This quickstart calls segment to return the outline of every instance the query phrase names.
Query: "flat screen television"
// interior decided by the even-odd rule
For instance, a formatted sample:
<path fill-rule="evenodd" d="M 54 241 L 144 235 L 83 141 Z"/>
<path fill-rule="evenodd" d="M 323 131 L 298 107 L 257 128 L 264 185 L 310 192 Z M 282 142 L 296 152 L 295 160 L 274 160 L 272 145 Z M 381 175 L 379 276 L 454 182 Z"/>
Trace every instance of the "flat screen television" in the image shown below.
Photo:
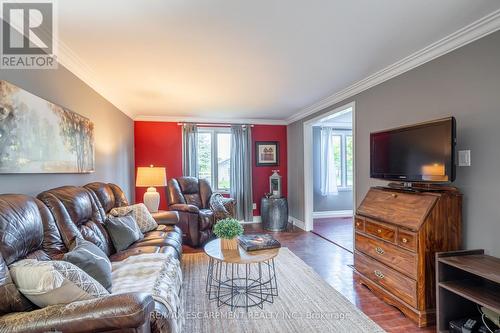
<path fill-rule="evenodd" d="M 454 117 L 447 118 L 399 128 L 377 132 L 370 134 L 371 159 L 370 172 L 372 178 L 395 180 L 405 182 L 421 182 L 448 183 L 455 180 L 455 153 L 456 131 L 456 122 Z"/>

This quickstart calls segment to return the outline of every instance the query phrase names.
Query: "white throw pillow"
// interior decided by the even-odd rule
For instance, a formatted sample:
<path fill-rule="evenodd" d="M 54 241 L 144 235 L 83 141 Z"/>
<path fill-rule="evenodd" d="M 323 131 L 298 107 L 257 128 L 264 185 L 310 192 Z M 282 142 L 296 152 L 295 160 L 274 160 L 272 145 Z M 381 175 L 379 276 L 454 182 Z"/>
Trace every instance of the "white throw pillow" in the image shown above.
<path fill-rule="evenodd" d="M 154 230 L 158 227 L 158 225 L 151 214 L 143 203 L 138 204 L 114 208 L 110 212 L 110 214 L 116 217 L 124 216 L 132 212 L 133 216 L 141 231 L 143 233 Z"/>
<path fill-rule="evenodd" d="M 67 304 L 72 302 L 91 299 L 109 295 L 109 292 L 98 282 L 78 267 L 68 262 L 62 261 L 39 261 L 35 259 L 27 259 L 16 262 L 9 267 L 12 279 L 20 292 L 31 301 L 38 306 L 42 308 L 50 305 L 61 304 Z"/>

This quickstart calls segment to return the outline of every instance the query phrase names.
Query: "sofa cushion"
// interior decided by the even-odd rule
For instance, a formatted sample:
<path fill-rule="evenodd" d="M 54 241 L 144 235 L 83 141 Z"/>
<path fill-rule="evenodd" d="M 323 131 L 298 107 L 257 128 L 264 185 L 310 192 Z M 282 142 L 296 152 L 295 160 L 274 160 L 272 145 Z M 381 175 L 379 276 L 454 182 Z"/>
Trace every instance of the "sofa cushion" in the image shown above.
<path fill-rule="evenodd" d="M 21 294 L 13 282 L 8 268 L 2 256 L 0 256 L 0 316 L 7 313 L 14 312 L 21 312 L 33 309 L 32 303 Z"/>
<path fill-rule="evenodd" d="M 37 258 L 45 260 L 60 258 L 67 249 L 62 239 L 57 226 L 50 211 L 41 201 L 29 196 L 17 194 L 4 194 L 0 196 L 0 252 L 7 264 L 8 265 L 19 259 L 28 258 Z"/>
<path fill-rule="evenodd" d="M 176 258 L 178 255 L 175 249 L 171 246 L 141 246 L 139 247 L 135 247 L 113 254 L 110 258 L 111 262 L 121 261 L 129 257 L 141 254 L 154 253 L 169 253 L 174 255 Z"/>
<path fill-rule="evenodd" d="M 104 219 L 103 219 L 94 195 L 88 190 L 82 187 L 69 186 L 65 186 L 46 191 L 39 194 L 38 197 L 50 210 L 55 220 L 60 232 L 65 245 L 69 249 L 74 238 L 82 238 L 95 244 L 108 256 L 115 252 L 111 240 L 104 227 Z"/>
<path fill-rule="evenodd" d="M 114 184 L 108 184 L 101 182 L 95 182 L 85 185 L 84 187 L 94 193 L 100 206 L 102 207 L 104 216 L 110 212 L 110 210 L 116 207 L 126 206 L 129 205 L 125 194 L 120 187 Z"/>
<path fill-rule="evenodd" d="M 129 214 L 122 216 L 116 216 L 109 215 L 105 223 L 105 226 L 112 240 L 114 246 L 117 251 L 121 251 L 127 249 L 130 245 L 144 237 L 135 220 L 131 212 Z"/>
<path fill-rule="evenodd" d="M 151 214 L 147 209 L 147 207 L 142 203 L 133 205 L 113 208 L 110 212 L 110 215 L 115 216 L 123 216 L 128 214 L 131 212 L 142 233 L 145 233 L 149 231 L 154 230 L 158 227 L 158 225 Z"/>
<path fill-rule="evenodd" d="M 34 303 L 40 307 L 44 307 L 56 304 L 67 304 L 76 301 L 91 299 L 109 295 L 109 292 L 98 282 L 78 267 L 68 262 L 62 261 L 39 261 L 32 259 L 26 259 L 17 262 L 10 266 L 12 278 L 20 292 Z"/>
<path fill-rule="evenodd" d="M 102 250 L 94 244 L 82 239 L 76 238 L 73 246 L 70 252 L 68 252 L 63 256 L 63 260 L 72 263 L 84 271 L 111 292 L 112 283 L 111 278 L 111 262 Z"/>

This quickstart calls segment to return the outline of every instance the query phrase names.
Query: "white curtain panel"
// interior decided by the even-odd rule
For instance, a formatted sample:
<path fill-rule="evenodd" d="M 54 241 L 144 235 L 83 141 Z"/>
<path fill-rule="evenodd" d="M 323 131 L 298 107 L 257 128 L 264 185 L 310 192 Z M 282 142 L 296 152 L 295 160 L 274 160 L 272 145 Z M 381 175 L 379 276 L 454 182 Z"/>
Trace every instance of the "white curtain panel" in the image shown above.
<path fill-rule="evenodd" d="M 321 195 L 325 196 L 338 194 L 338 191 L 336 175 L 337 172 L 334 159 L 333 148 L 333 136 L 332 129 L 327 127 L 321 128 L 320 147 L 320 189 Z"/>
<path fill-rule="evenodd" d="M 235 199 L 236 203 L 236 217 L 238 220 L 253 221 L 252 173 L 252 151 L 251 130 L 251 126 L 233 125 L 231 128 L 231 156 L 230 187 L 231 197 Z"/>
<path fill-rule="evenodd" d="M 197 149 L 198 133 L 196 124 L 184 124 L 183 127 L 182 137 L 183 141 L 182 163 L 183 167 L 183 176 L 189 176 L 198 178 L 198 164 Z"/>

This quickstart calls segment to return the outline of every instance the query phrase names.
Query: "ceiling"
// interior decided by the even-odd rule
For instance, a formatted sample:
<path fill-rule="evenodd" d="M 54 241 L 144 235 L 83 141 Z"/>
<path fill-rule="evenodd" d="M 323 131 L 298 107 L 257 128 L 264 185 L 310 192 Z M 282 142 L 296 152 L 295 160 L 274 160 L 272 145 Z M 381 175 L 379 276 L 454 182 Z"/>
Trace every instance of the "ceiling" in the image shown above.
<path fill-rule="evenodd" d="M 245 119 L 286 120 L 312 104 L 351 85 L 500 8 L 500 0 L 257 0 L 250 1 L 220 0 L 107 0 L 58 1 L 60 46 L 59 55 L 62 63 L 133 119 L 143 116 L 176 117 L 180 119 L 193 117 L 232 120 Z"/>

